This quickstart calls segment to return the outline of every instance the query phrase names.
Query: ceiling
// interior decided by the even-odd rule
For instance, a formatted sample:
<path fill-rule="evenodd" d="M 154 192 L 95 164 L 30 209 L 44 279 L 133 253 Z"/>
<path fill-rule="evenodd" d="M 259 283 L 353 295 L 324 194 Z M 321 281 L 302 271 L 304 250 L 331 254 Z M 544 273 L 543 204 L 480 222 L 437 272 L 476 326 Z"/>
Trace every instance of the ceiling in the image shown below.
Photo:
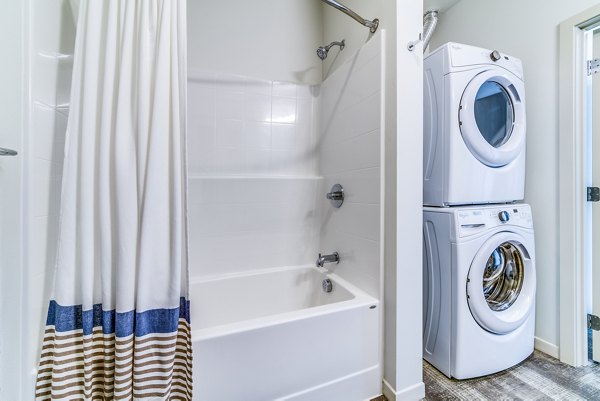
<path fill-rule="evenodd" d="M 424 11 L 433 10 L 437 10 L 441 12 L 443 12 L 447 10 L 453 6 L 461 0 L 424 0 Z"/>

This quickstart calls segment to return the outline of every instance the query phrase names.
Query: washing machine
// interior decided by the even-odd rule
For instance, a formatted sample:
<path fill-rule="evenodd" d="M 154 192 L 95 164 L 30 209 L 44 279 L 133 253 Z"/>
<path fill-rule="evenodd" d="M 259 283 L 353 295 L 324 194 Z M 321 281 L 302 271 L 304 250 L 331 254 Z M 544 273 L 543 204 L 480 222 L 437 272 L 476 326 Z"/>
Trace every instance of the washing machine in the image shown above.
<path fill-rule="evenodd" d="M 525 99 L 522 65 L 520 60 L 499 52 L 456 43 L 448 43 L 433 51 L 424 60 L 424 205 L 437 206 L 512 202 L 524 199 L 526 126 Z"/>
<path fill-rule="evenodd" d="M 424 307 L 423 354 L 425 359 L 448 377 L 464 379 L 492 374 L 514 366 L 529 356 L 534 350 L 534 335 L 536 276 L 533 227 L 530 207 L 524 204 L 514 205 L 503 205 L 444 208 L 434 207 L 424 208 L 424 253 L 423 257 L 424 289 Z"/>

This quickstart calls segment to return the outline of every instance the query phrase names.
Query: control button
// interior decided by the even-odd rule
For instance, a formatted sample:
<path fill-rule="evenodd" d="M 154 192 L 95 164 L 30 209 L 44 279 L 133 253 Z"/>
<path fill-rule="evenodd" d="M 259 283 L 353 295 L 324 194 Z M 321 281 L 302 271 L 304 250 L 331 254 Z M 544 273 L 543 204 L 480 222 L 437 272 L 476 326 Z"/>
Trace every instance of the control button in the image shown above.
<path fill-rule="evenodd" d="M 496 50 L 495 50 L 490 54 L 490 58 L 495 62 L 496 62 L 501 59 L 501 57 L 500 53 Z"/>
<path fill-rule="evenodd" d="M 509 221 L 510 217 L 509 213 L 506 211 L 502 211 L 498 213 L 498 217 L 501 222 L 505 222 Z"/>

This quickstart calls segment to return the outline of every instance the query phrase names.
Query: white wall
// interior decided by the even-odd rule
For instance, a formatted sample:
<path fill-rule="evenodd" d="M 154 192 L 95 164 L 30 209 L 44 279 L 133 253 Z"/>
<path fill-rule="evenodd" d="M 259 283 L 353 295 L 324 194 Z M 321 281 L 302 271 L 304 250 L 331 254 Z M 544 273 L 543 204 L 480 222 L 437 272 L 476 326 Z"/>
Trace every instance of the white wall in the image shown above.
<path fill-rule="evenodd" d="M 192 278 L 274 267 L 314 263 L 318 239 L 316 228 L 316 189 L 319 181 L 313 151 L 316 95 L 308 84 L 319 84 L 321 80 L 321 62 L 316 55 L 316 49 L 322 42 L 322 15 L 319 1 L 291 0 L 262 0 L 250 2 L 227 0 L 223 1 L 191 1 L 188 5 L 188 63 L 190 72 L 189 111 L 190 237 Z"/>
<path fill-rule="evenodd" d="M 202 1 L 188 1 L 188 23 L 189 67 L 214 72 L 230 73 L 272 80 L 314 84 L 321 82 L 321 62 L 316 55 L 316 50 L 322 41 L 322 22 L 320 0 L 264 0 L 242 1 L 236 0 Z"/>
<path fill-rule="evenodd" d="M 23 99 L 26 92 L 26 77 L 23 66 L 25 62 L 24 46 L 27 36 L 25 30 L 26 2 L 17 2 L 6 0 L 0 2 L 0 50 L 2 54 L 0 61 L 0 123 L 0 146 L 17 150 L 20 155 L 15 157 L 0 157 L 0 234 L 0 309 L 0 374 L 0 400 L 21 400 L 21 374 L 21 323 L 23 295 L 21 291 L 22 275 L 21 244 L 21 171 L 23 156 L 22 138 L 24 129 L 23 120 L 25 112 Z"/>
<path fill-rule="evenodd" d="M 34 380 L 51 292 L 55 262 L 65 135 L 69 104 L 75 31 L 73 18 L 68 0 L 49 2 L 41 0 L 32 0 L 30 10 L 31 23 L 29 32 L 31 46 L 28 50 L 30 63 L 30 89 L 28 127 L 23 155 L 25 159 L 24 182 L 26 199 L 23 217 L 24 229 L 24 269 L 25 319 L 23 323 L 24 335 L 22 339 L 24 353 L 22 357 L 24 386 L 23 399 L 33 399 Z"/>
<path fill-rule="evenodd" d="M 570 17 L 596 4 L 597 0 L 572 0 L 527 1 L 509 0 L 500 2 L 491 0 L 462 0 L 455 6 L 441 15 L 437 30 L 430 45 L 432 49 L 448 41 L 464 43 L 501 51 L 523 60 L 527 103 L 527 149 L 526 202 L 531 204 L 536 232 L 537 292 L 536 329 L 537 345 L 544 347 L 545 351 L 557 354 L 559 341 L 559 281 L 558 172 L 558 66 L 559 47 L 558 42 L 559 24 Z"/>
<path fill-rule="evenodd" d="M 217 74 L 191 70 L 188 88 L 189 105 L 188 138 L 190 244 L 190 273 L 192 278 L 243 272 L 259 269 L 310 264 L 316 259 L 318 238 L 317 226 L 316 195 L 320 177 L 316 175 L 315 139 L 317 119 L 315 114 L 317 109 L 316 88 L 305 85 L 263 80 L 224 73 Z"/>
<path fill-rule="evenodd" d="M 422 80 L 423 74 L 423 59 L 421 42 L 416 46 L 413 52 L 407 50 L 408 43 L 417 40 L 422 30 L 423 5 L 420 1 L 406 2 L 396 10 L 397 40 L 394 44 L 397 63 L 392 66 L 397 82 L 394 93 L 394 109 L 388 111 L 387 119 L 395 119 L 397 130 L 397 143 L 392 140 L 385 146 L 397 150 L 393 156 L 396 187 L 393 194 L 385 200 L 394 199 L 391 207 L 395 206 L 397 215 L 392 238 L 394 242 L 390 247 L 396 251 L 393 261 L 396 270 L 390 269 L 386 260 L 386 305 L 392 305 L 388 318 L 391 334 L 386 333 L 391 339 L 387 343 L 395 342 L 396 348 L 391 361 L 396 365 L 386 377 L 396 392 L 396 399 L 419 399 L 425 396 L 422 377 L 422 176 L 423 128 L 422 124 L 423 106 Z M 387 155 L 386 166 L 391 160 L 391 152 Z M 395 299 L 388 302 L 388 295 Z"/>
<path fill-rule="evenodd" d="M 2 209 L 0 229 L 0 247 L 3 263 L 1 271 L 2 289 L 2 340 L 3 344 L 0 399 L 33 399 L 35 374 L 44 328 L 53 272 L 57 229 L 62 159 L 71 74 L 71 58 L 74 41 L 73 19 L 67 1 L 51 2 L 32 0 L 23 2 L 3 4 L 0 26 L 4 29 L 0 45 L 3 53 L 1 82 L 3 90 L 0 96 L 1 146 L 16 149 L 20 156 L 0 159 L 0 184 L 2 188 Z M 9 308 L 12 315 L 5 315 L 5 306 Z"/>
<path fill-rule="evenodd" d="M 369 28 L 363 26 L 343 13 L 324 3 L 321 4 L 324 19 L 323 28 L 323 44 L 328 44 L 334 41 L 346 40 L 344 50 L 340 51 L 338 47 L 335 47 L 330 50 L 328 57 L 323 63 L 323 76 L 326 77 L 334 71 L 347 60 L 363 45 L 374 35 L 370 33 Z M 396 2 L 391 0 L 373 0 L 369 1 L 361 0 L 345 0 L 342 3 L 357 13 L 365 19 L 372 20 L 376 18 L 380 21 L 378 29 L 385 29 L 392 38 L 395 37 L 395 16 Z"/>
<path fill-rule="evenodd" d="M 319 193 L 318 201 L 321 211 L 319 253 L 339 252 L 341 261 L 338 265 L 327 266 L 332 271 L 380 300 L 381 293 L 381 253 L 383 239 L 381 233 L 383 207 L 381 186 L 383 170 L 382 161 L 382 139 L 384 134 L 382 124 L 382 82 L 383 32 L 379 32 L 366 44 L 324 81 L 320 92 L 321 118 L 317 150 L 319 161 L 319 171 L 324 177 Z M 324 196 L 337 182 L 344 187 L 345 200 L 341 208 L 334 208 Z"/>

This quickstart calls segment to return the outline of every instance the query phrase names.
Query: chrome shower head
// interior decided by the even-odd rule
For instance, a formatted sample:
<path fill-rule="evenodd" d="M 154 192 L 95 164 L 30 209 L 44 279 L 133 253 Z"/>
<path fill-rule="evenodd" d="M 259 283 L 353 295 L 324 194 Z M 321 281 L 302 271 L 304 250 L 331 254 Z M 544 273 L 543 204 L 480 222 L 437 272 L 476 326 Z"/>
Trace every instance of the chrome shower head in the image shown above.
<path fill-rule="evenodd" d="M 324 46 L 320 46 L 316 51 L 318 56 L 321 60 L 324 60 L 326 58 L 328 53 L 328 49 Z"/>
<path fill-rule="evenodd" d="M 341 51 L 342 50 L 343 50 L 345 46 L 345 40 L 340 41 L 342 42 L 333 42 L 326 46 L 320 46 L 316 51 L 318 56 L 321 60 L 325 60 L 327 58 L 328 52 L 333 46 L 339 46 Z"/>

